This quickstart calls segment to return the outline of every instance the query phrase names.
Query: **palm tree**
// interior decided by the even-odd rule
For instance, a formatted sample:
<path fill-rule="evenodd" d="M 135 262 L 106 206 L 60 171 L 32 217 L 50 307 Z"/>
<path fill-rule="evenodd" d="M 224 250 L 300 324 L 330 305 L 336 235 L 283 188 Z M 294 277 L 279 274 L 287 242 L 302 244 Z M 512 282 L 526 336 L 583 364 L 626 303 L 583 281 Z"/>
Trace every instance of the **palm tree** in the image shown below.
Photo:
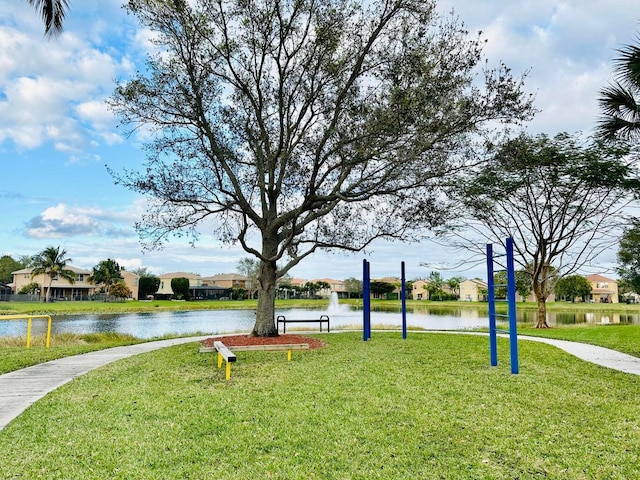
<path fill-rule="evenodd" d="M 111 285 L 118 281 L 123 279 L 121 272 L 121 268 L 115 260 L 111 259 L 101 261 L 97 266 L 93 266 L 93 273 L 88 279 L 89 282 L 96 284 L 104 284 L 105 296 L 104 300 L 106 303 Z"/>
<path fill-rule="evenodd" d="M 597 132 L 600 137 L 608 140 L 618 138 L 626 140 L 632 140 L 640 138 L 640 45 L 630 45 L 618 50 L 620 56 L 614 60 L 614 81 L 600 92 L 599 102 L 603 115 L 599 122 Z"/>
<path fill-rule="evenodd" d="M 46 292 L 45 301 L 50 302 L 51 288 L 53 280 L 59 278 L 63 278 L 67 280 L 72 284 L 76 281 L 76 273 L 66 268 L 66 264 L 72 260 L 66 257 L 66 251 L 62 250 L 58 247 L 48 247 L 34 257 L 31 275 L 32 278 L 38 275 L 44 274 L 49 276 L 49 284 Z"/>
<path fill-rule="evenodd" d="M 60 34 L 63 29 L 63 22 L 69 6 L 69 0 L 27 0 L 27 2 L 40 12 L 42 18 L 45 24 L 45 36 L 54 36 Z"/>

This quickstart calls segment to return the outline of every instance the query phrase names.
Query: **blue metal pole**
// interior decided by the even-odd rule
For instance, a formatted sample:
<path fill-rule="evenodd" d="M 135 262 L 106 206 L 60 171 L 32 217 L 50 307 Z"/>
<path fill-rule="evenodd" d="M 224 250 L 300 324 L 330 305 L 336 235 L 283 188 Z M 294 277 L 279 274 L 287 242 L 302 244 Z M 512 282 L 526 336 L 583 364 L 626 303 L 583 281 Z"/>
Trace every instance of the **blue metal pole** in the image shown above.
<path fill-rule="evenodd" d="M 511 374 L 519 374 L 519 364 L 517 338 L 517 326 L 516 303 L 516 285 L 514 264 L 513 243 L 513 238 L 506 238 L 507 270 L 507 288 L 508 310 L 509 326 L 510 348 Z"/>
<path fill-rule="evenodd" d="M 401 263 L 401 291 L 402 313 L 402 338 L 405 339 L 407 338 L 407 331 L 406 310 L 406 293 L 405 286 L 406 288 L 405 269 L 405 263 L 403 260 Z"/>
<path fill-rule="evenodd" d="M 497 366 L 498 362 L 497 355 L 497 344 L 496 321 L 495 291 L 494 282 L 493 255 L 492 244 L 486 244 L 487 260 L 487 272 L 488 298 L 489 320 L 490 355 L 490 362 L 491 366 Z"/>
<path fill-rule="evenodd" d="M 367 309 L 366 313 L 367 317 L 367 340 L 371 338 L 371 298 L 370 282 L 371 284 L 370 277 L 370 263 L 368 260 L 366 265 L 367 277 Z"/>
<path fill-rule="evenodd" d="M 363 262 L 363 341 L 367 341 L 370 336 L 368 330 L 370 328 L 369 323 L 370 299 L 369 267 L 366 258 Z"/>

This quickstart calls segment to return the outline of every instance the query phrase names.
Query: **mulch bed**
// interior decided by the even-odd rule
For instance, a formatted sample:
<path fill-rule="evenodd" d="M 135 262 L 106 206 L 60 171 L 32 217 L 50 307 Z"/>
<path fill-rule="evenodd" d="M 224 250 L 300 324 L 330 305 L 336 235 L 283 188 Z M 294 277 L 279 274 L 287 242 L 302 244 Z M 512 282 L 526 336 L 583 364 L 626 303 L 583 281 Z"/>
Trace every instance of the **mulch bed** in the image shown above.
<path fill-rule="evenodd" d="M 275 337 L 259 337 L 244 335 L 228 335 L 209 338 L 201 342 L 206 347 L 213 347 L 215 341 L 222 341 L 227 347 L 231 348 L 234 346 L 271 345 L 292 344 L 309 344 L 310 349 L 320 348 L 327 345 L 323 342 L 311 337 L 291 334 L 286 334 Z"/>

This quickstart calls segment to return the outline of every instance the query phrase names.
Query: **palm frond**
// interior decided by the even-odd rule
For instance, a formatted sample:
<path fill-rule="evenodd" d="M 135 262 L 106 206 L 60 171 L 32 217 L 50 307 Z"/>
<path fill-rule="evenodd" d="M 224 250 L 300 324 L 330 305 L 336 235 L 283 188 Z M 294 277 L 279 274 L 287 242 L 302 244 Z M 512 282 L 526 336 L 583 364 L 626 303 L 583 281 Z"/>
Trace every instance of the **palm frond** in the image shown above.
<path fill-rule="evenodd" d="M 40 13 L 45 25 L 45 36 L 54 36 L 60 34 L 63 29 L 63 24 L 69 5 L 69 0 L 27 0 L 27 2 L 35 8 Z"/>

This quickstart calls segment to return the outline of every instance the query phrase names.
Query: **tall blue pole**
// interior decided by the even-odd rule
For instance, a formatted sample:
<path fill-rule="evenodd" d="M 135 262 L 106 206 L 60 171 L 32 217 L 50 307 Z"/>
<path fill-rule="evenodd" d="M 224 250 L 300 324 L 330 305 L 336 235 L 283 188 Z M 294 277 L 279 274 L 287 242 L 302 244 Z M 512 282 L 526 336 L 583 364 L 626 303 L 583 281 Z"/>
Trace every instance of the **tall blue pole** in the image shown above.
<path fill-rule="evenodd" d="M 493 252 L 492 244 L 486 244 L 487 260 L 487 273 L 489 322 L 490 354 L 490 362 L 491 366 L 497 366 L 498 362 L 497 353 L 497 343 L 496 320 L 495 292 L 494 283 Z"/>
<path fill-rule="evenodd" d="M 507 267 L 507 291 L 508 309 L 509 327 L 510 349 L 511 374 L 519 374 L 519 361 L 518 356 L 517 333 L 516 297 L 516 285 L 514 264 L 513 243 L 513 238 L 506 238 L 506 245 Z"/>
<path fill-rule="evenodd" d="M 370 337 L 370 283 L 369 262 L 365 259 L 363 262 L 363 341 L 367 341 Z"/>
<path fill-rule="evenodd" d="M 405 263 L 403 260 L 401 263 L 401 292 L 402 314 L 402 338 L 405 339 L 407 338 L 407 332 L 406 309 L 406 290 L 405 267 Z"/>

